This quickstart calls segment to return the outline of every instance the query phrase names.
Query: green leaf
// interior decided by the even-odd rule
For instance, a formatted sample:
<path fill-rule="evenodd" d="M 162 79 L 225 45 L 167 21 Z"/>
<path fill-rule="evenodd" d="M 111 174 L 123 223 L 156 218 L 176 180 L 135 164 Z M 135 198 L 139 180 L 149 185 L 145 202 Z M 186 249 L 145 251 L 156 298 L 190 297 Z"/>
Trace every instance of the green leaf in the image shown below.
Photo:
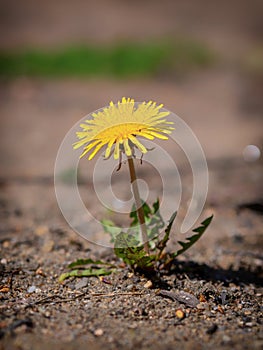
<path fill-rule="evenodd" d="M 139 224 L 139 222 L 136 209 L 135 204 L 133 204 L 130 214 L 130 218 L 134 219 L 133 220 L 130 226 L 134 226 Z M 144 203 L 142 199 L 141 201 L 143 202 L 142 208 L 144 213 L 145 221 L 147 217 L 148 219 L 149 217 L 152 212 L 150 207 L 145 201 Z"/>
<path fill-rule="evenodd" d="M 149 242 L 151 249 L 154 249 L 156 245 L 156 241 L 160 233 L 160 231 L 164 226 L 164 221 L 160 213 L 159 208 L 159 199 L 157 199 L 153 204 L 152 209 L 145 201 L 143 204 L 142 208 L 143 208 L 146 227 L 147 229 L 147 237 L 148 235 Z M 130 214 L 130 216 L 133 220 L 131 223 L 129 233 L 133 235 L 138 239 L 139 239 L 140 235 L 140 224 L 138 219 L 137 212 L 135 209 L 135 205 L 133 205 L 132 210 Z"/>
<path fill-rule="evenodd" d="M 213 215 L 211 215 L 211 216 L 204 220 L 201 224 L 202 225 L 192 230 L 193 232 L 197 232 L 203 234 L 207 228 L 210 224 L 213 218 Z"/>
<path fill-rule="evenodd" d="M 105 232 L 106 233 L 110 234 L 111 238 L 110 242 L 112 243 L 114 242 L 117 235 L 121 232 L 121 228 L 117 227 L 115 223 L 112 221 L 107 219 L 103 219 L 102 221 L 101 219 L 101 223 Z"/>
<path fill-rule="evenodd" d="M 177 211 L 173 213 L 171 217 L 165 230 L 165 234 L 163 238 L 163 239 L 158 242 L 157 247 L 159 249 L 158 258 L 159 259 L 162 253 L 165 248 L 170 237 L 170 232 L 175 219 L 177 215 Z"/>
<path fill-rule="evenodd" d="M 137 267 L 143 269 L 148 269 L 152 267 L 152 263 L 156 256 L 148 256 L 145 251 L 142 245 L 138 245 L 139 241 L 135 237 L 129 233 L 121 232 L 116 238 L 114 249 L 116 255 L 120 258 L 127 264 L 133 267 Z"/>
<path fill-rule="evenodd" d="M 153 203 L 153 214 L 155 214 L 159 209 L 159 199 L 157 198 L 156 202 Z"/>
<path fill-rule="evenodd" d="M 63 282 L 66 279 L 70 277 L 88 277 L 95 276 L 108 275 L 112 273 L 112 271 L 107 269 L 102 268 L 100 269 L 95 269 L 89 268 L 91 269 L 81 270 L 72 270 L 72 271 L 61 274 L 59 278 L 59 282 Z"/>
<path fill-rule="evenodd" d="M 73 268 L 86 265 L 89 264 L 99 265 L 103 265 L 114 266 L 111 264 L 107 263 L 100 260 L 86 259 L 77 259 L 77 260 L 73 262 L 68 265 L 68 268 L 72 269 Z"/>
<path fill-rule="evenodd" d="M 114 250 L 116 255 L 120 258 L 126 263 L 132 266 L 136 263 L 136 261 L 142 258 L 145 254 L 143 250 L 143 246 L 137 246 L 139 245 L 139 241 L 132 235 L 128 233 L 122 232 L 116 237 L 116 238 L 114 246 Z"/>
<path fill-rule="evenodd" d="M 156 256 L 154 255 L 148 255 L 150 256 L 144 255 L 140 260 L 136 261 L 136 267 L 142 270 L 152 270 L 154 266 L 153 263 L 156 260 Z"/>
<path fill-rule="evenodd" d="M 178 241 L 178 242 L 182 247 L 182 249 L 179 249 L 179 250 L 170 256 L 173 258 L 174 258 L 183 253 L 187 250 L 195 243 L 196 243 L 203 234 L 207 228 L 210 224 L 213 218 L 213 215 L 212 215 L 202 222 L 200 226 L 192 230 L 193 232 L 197 232 L 197 234 L 191 236 L 186 238 L 187 242 Z"/>

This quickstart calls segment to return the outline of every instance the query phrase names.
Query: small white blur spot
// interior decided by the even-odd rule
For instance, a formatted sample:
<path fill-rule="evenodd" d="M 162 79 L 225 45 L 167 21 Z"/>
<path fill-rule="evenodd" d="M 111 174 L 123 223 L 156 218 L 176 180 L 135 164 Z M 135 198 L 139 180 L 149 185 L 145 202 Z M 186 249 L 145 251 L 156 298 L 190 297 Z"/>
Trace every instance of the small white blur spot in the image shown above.
<path fill-rule="evenodd" d="M 253 145 L 248 145 L 244 148 L 243 153 L 243 157 L 245 161 L 249 162 L 253 162 L 259 159 L 261 155 L 261 151 L 260 150 L 257 146 Z"/>

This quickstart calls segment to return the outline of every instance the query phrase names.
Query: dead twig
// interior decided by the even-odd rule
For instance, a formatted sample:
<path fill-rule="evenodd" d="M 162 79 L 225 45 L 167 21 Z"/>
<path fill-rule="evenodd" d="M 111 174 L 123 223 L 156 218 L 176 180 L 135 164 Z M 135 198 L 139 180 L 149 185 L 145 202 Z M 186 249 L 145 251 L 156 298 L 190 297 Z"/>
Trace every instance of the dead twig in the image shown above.
<path fill-rule="evenodd" d="M 101 297 L 106 297 L 123 296 L 127 296 L 138 295 L 142 295 L 145 293 L 141 292 L 122 292 L 118 293 L 94 293 L 90 294 L 91 296 L 96 297 L 103 296 Z"/>
<path fill-rule="evenodd" d="M 67 298 L 63 298 L 59 295 L 58 294 L 50 296 L 48 296 L 42 299 L 36 301 L 25 306 L 25 308 L 27 308 L 32 307 L 36 305 L 49 303 L 49 302 L 53 304 L 66 302 L 70 302 L 82 297 L 86 296 L 87 297 L 107 297 L 126 296 L 134 296 L 143 295 L 143 292 L 130 292 L 110 293 L 93 293 L 87 294 L 87 292 L 83 292 L 83 293 L 73 296 L 75 297 Z M 57 300 L 51 300 L 57 297 L 61 299 Z"/>
<path fill-rule="evenodd" d="M 86 293 L 85 291 L 84 293 L 78 294 L 71 298 L 67 298 L 63 299 L 61 295 L 57 294 L 56 294 L 49 296 L 45 297 L 32 303 L 26 305 L 25 308 L 32 307 L 36 305 L 49 303 L 60 303 L 66 301 L 72 301 L 77 299 L 85 295 Z M 60 300 L 51 300 L 55 298 L 60 298 Z"/>

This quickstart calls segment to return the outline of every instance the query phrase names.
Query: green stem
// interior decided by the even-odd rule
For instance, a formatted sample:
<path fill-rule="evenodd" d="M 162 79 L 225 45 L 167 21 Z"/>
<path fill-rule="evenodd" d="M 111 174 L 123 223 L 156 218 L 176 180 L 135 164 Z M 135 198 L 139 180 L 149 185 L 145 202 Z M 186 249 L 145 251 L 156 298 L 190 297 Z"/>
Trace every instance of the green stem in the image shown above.
<path fill-rule="evenodd" d="M 140 224 L 141 233 L 143 242 L 144 242 L 144 246 L 145 252 L 149 254 L 149 247 L 148 240 L 147 231 L 143 209 L 138 187 L 136 173 L 134 164 L 133 159 L 132 157 L 128 157 L 128 162 L 130 174 L 130 177 L 135 203 L 137 213 Z"/>

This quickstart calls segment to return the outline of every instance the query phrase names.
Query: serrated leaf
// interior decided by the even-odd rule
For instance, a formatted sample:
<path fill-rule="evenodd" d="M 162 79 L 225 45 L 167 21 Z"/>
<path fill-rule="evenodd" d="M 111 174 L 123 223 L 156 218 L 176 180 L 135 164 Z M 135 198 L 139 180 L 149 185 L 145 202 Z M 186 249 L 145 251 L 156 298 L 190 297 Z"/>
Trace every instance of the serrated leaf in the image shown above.
<path fill-rule="evenodd" d="M 86 277 L 97 276 L 108 275 L 112 273 L 112 271 L 107 269 L 102 268 L 100 269 L 95 269 L 89 268 L 91 269 L 81 270 L 72 270 L 72 271 L 61 274 L 59 278 L 59 282 L 63 282 L 66 279 L 70 277 Z"/>
<path fill-rule="evenodd" d="M 159 201 L 159 199 L 157 198 L 156 202 L 153 203 L 153 214 L 155 214 L 159 209 L 159 204 L 160 206 Z"/>
<path fill-rule="evenodd" d="M 88 258 L 90 259 L 77 259 L 77 260 L 73 262 L 68 265 L 68 268 L 72 269 L 73 268 L 90 264 L 97 265 L 101 265 L 114 266 L 111 264 L 107 263 L 100 260 L 95 260 Z"/>
<path fill-rule="evenodd" d="M 158 242 L 157 247 L 159 250 L 158 257 L 159 259 L 161 255 L 166 246 L 168 241 L 169 241 L 170 236 L 170 232 L 175 219 L 177 215 L 177 211 L 173 213 L 171 217 L 165 230 L 165 234 L 163 238 L 163 239 Z"/>
<path fill-rule="evenodd" d="M 120 232 L 122 233 L 118 234 L 115 240 L 114 248 L 135 248 L 142 248 L 140 247 L 139 247 L 139 243 L 140 243 L 134 236 L 130 234 L 125 232 Z"/>
<path fill-rule="evenodd" d="M 204 233 L 204 232 L 210 224 L 213 218 L 213 215 L 211 215 L 211 216 L 204 220 L 201 224 L 202 225 L 192 230 L 194 232 Z"/>
<path fill-rule="evenodd" d="M 136 208 L 134 203 L 133 205 L 130 214 L 130 218 L 134 219 L 133 220 L 130 226 L 134 226 L 139 224 Z M 150 217 L 149 216 L 151 213 L 151 209 L 149 205 L 147 203 L 142 201 L 143 203 L 142 207 L 145 219 L 145 220 Z"/>
<path fill-rule="evenodd" d="M 152 208 L 145 202 L 142 207 L 144 212 L 145 223 L 147 230 L 147 235 L 151 249 L 154 249 L 156 245 L 156 241 L 159 235 L 161 230 L 164 226 L 164 221 L 160 213 L 159 208 L 159 199 L 158 199 L 153 203 Z M 135 209 L 135 205 L 133 205 L 132 212 L 131 210 L 130 217 L 134 219 L 131 223 L 129 233 L 133 234 L 138 240 L 140 236 L 140 224 L 138 219 L 137 212 Z"/>
<path fill-rule="evenodd" d="M 182 249 L 180 249 L 175 253 L 170 256 L 174 258 L 183 253 L 187 250 L 195 243 L 196 243 L 203 234 L 207 228 L 210 224 L 213 218 L 213 215 L 212 215 L 202 222 L 200 226 L 192 230 L 193 232 L 197 232 L 197 234 L 191 236 L 186 238 L 187 242 L 178 241 L 178 242 L 182 247 Z"/>

